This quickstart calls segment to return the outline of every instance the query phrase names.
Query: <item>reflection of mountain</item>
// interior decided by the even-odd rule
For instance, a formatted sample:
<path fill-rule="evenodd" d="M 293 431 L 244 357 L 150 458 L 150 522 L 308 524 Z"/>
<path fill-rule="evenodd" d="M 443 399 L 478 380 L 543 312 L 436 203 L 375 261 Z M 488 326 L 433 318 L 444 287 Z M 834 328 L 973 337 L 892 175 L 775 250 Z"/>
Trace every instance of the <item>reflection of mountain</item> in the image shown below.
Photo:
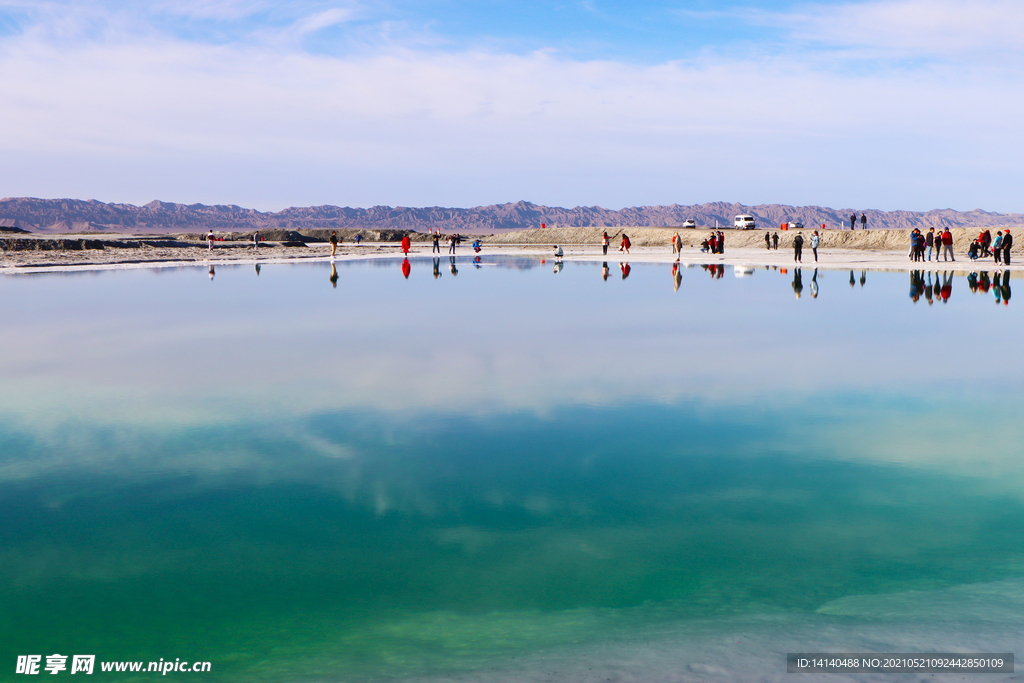
<path fill-rule="evenodd" d="M 678 226 L 692 218 L 699 226 L 732 225 L 735 215 L 749 212 L 760 225 L 775 225 L 798 219 L 806 225 L 826 224 L 830 228 L 846 225 L 853 210 L 813 206 L 763 205 L 752 206 L 721 202 L 696 205 L 645 206 L 611 210 L 598 207 L 549 207 L 523 202 L 468 208 L 376 206 L 368 209 L 332 206 L 292 207 L 273 213 L 231 205 L 180 204 L 154 201 L 142 206 L 67 199 L 6 198 L 0 201 L 0 226 L 52 233 L 82 232 L 87 230 L 141 233 L 216 231 L 344 229 L 348 228 L 418 230 L 436 229 L 465 232 L 491 232 L 547 226 L 586 227 L 617 226 Z M 932 226 L 1024 226 L 1024 214 L 999 214 L 978 210 L 963 212 L 946 209 L 925 212 L 865 210 L 870 228 L 901 229 Z"/>

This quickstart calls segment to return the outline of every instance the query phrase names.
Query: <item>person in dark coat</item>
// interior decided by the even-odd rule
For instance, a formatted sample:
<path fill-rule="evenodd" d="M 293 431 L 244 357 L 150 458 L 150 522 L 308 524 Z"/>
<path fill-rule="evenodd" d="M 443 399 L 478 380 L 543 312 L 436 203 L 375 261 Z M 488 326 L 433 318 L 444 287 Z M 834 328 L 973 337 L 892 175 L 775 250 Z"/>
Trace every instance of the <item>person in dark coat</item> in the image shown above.
<path fill-rule="evenodd" d="M 866 225 L 867 221 L 866 214 L 862 213 L 860 220 L 862 230 L 866 229 Z"/>
<path fill-rule="evenodd" d="M 779 237 L 777 232 L 775 232 L 772 237 L 773 246 L 774 250 L 778 250 Z"/>
<path fill-rule="evenodd" d="M 794 246 L 794 262 L 802 262 L 802 247 L 804 242 L 804 238 L 802 237 L 802 233 L 798 233 L 795 237 L 793 242 Z"/>
<path fill-rule="evenodd" d="M 1007 229 L 1003 238 L 1002 248 L 1003 256 L 1003 263 L 1006 265 L 1010 265 L 1011 258 L 1010 255 L 1010 250 L 1012 246 L 1013 240 L 1009 229 Z"/>
<path fill-rule="evenodd" d="M 855 229 L 857 218 L 856 214 L 854 213 L 855 214 L 851 214 L 850 218 L 851 230 Z"/>

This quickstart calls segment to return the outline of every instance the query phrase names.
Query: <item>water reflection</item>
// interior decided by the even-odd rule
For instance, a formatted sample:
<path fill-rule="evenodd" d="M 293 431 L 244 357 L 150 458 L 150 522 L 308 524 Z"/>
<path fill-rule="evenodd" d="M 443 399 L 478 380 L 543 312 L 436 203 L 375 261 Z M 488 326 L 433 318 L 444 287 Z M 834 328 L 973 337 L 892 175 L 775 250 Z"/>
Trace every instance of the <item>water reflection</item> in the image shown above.
<path fill-rule="evenodd" d="M 332 260 L 331 265 L 331 273 L 329 279 L 331 283 L 333 288 L 337 287 L 338 278 L 338 274 L 335 263 Z"/>
<path fill-rule="evenodd" d="M 625 262 L 620 262 L 620 266 L 622 277 L 622 281 L 628 278 L 630 274 L 631 270 L 629 263 Z"/>
<path fill-rule="evenodd" d="M 411 266 L 408 258 L 405 258 L 401 265 L 401 270 L 403 275 L 405 279 L 408 279 L 411 272 Z"/>
<path fill-rule="evenodd" d="M 803 290 L 802 273 L 800 268 L 795 268 L 794 273 L 793 280 L 791 285 L 797 299 L 799 299 Z"/>
<path fill-rule="evenodd" d="M 610 274 L 610 270 L 607 262 L 603 262 L 601 270 L 602 280 L 606 282 Z"/>

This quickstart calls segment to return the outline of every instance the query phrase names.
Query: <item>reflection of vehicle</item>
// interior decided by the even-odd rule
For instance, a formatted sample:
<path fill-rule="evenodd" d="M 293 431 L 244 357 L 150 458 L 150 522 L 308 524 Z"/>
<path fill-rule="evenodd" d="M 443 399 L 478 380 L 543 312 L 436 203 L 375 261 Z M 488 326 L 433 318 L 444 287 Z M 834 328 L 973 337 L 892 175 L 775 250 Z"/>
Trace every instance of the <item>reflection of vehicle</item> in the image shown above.
<path fill-rule="evenodd" d="M 734 267 L 734 273 L 735 277 L 745 277 L 749 276 L 753 274 L 755 270 L 752 266 L 746 265 L 738 265 Z"/>
<path fill-rule="evenodd" d="M 735 216 L 734 228 L 746 230 L 749 229 L 756 229 L 754 216 L 747 214 Z"/>
<path fill-rule="evenodd" d="M 801 230 L 805 227 L 802 222 L 798 220 L 789 221 L 788 225 L 789 229 Z"/>
<path fill-rule="evenodd" d="M 694 219 L 687 219 L 683 224 L 682 228 L 696 228 L 696 224 Z"/>

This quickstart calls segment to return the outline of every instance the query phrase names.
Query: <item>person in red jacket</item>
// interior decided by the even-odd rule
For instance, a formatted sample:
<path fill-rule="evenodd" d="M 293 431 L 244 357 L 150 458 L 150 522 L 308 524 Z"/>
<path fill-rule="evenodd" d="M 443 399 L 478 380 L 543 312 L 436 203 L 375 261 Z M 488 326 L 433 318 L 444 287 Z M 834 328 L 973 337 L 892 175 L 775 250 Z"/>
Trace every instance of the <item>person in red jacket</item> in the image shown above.
<path fill-rule="evenodd" d="M 407 234 L 403 236 L 401 242 L 401 246 L 404 254 L 408 255 L 411 245 L 411 243 L 408 235 Z"/>
<path fill-rule="evenodd" d="M 621 242 L 620 247 L 620 252 L 625 252 L 628 256 L 631 245 L 630 240 L 627 235 L 623 233 Z"/>
<path fill-rule="evenodd" d="M 947 228 L 942 232 L 942 242 L 944 249 L 944 260 L 950 260 L 955 261 L 952 248 L 953 242 L 953 238 L 947 226 Z"/>

